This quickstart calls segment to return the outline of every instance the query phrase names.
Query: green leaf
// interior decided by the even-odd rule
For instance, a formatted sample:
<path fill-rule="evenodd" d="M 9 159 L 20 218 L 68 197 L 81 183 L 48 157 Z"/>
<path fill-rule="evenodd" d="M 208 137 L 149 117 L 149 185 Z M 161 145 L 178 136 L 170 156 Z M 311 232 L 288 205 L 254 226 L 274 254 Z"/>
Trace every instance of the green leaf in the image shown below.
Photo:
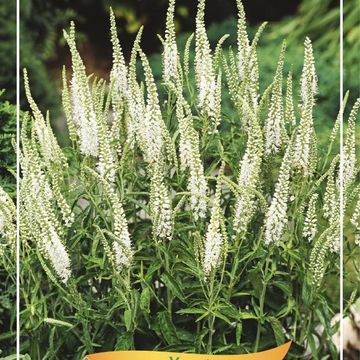
<path fill-rule="evenodd" d="M 318 356 L 317 345 L 316 345 L 312 334 L 308 334 L 307 337 L 308 342 L 311 352 L 314 357 L 314 360 L 318 360 L 319 359 Z"/>
<path fill-rule="evenodd" d="M 242 323 L 241 321 L 236 324 L 236 345 L 239 346 L 240 346 L 241 341 L 242 329 Z"/>
<path fill-rule="evenodd" d="M 55 319 L 51 318 L 44 318 L 44 320 L 43 320 L 45 323 L 57 326 L 63 326 L 71 328 L 74 326 L 71 323 L 60 320 Z"/>
<path fill-rule="evenodd" d="M 302 301 L 303 301 L 305 305 L 309 305 L 311 302 L 311 287 L 309 283 L 310 281 L 308 277 L 305 277 L 303 282 L 302 293 L 301 292 Z"/>
<path fill-rule="evenodd" d="M 218 311 L 212 311 L 212 312 L 215 316 L 216 317 L 223 320 L 224 321 L 230 325 L 232 324 L 231 320 L 229 319 L 223 314 Z"/>
<path fill-rule="evenodd" d="M 131 333 L 127 332 L 123 332 L 118 336 L 117 341 L 115 346 L 115 350 L 129 350 L 133 348 L 133 336 Z"/>
<path fill-rule="evenodd" d="M 178 343 L 178 338 L 176 334 L 176 329 L 170 318 L 168 313 L 165 311 L 159 313 L 157 317 L 157 321 L 159 326 L 159 328 L 164 339 L 169 345 Z"/>
<path fill-rule="evenodd" d="M 142 292 L 140 298 L 140 309 L 148 313 L 150 312 L 150 300 L 151 296 L 150 294 L 150 290 L 147 286 Z"/>
<path fill-rule="evenodd" d="M 196 337 L 195 340 L 195 351 L 198 353 L 202 352 L 202 351 L 203 345 L 202 347 L 204 337 L 208 334 L 209 330 L 210 329 L 204 328 L 203 328 Z"/>
<path fill-rule="evenodd" d="M 126 309 L 128 310 L 125 310 L 124 315 L 124 320 L 125 326 L 128 332 L 129 330 L 130 332 L 132 321 L 132 311 L 130 309 Z"/>
<path fill-rule="evenodd" d="M 151 280 L 153 273 L 154 273 L 161 268 L 162 265 L 160 261 L 156 260 L 154 261 L 152 261 L 149 267 L 145 277 L 145 280 L 149 282 Z"/>
<path fill-rule="evenodd" d="M 257 316 L 255 314 L 247 312 L 240 312 L 239 317 L 239 319 L 245 319 L 243 320 L 250 319 L 257 319 Z"/>
<path fill-rule="evenodd" d="M 280 321 L 276 318 L 274 317 L 270 317 L 267 319 L 271 326 L 273 330 L 275 337 L 276 342 L 278 346 L 284 343 L 285 342 L 285 338 L 283 328 Z"/>
<path fill-rule="evenodd" d="M 248 276 L 254 290 L 254 292 L 255 296 L 259 298 L 262 290 L 262 277 L 260 272 L 258 269 L 254 269 L 248 272 Z"/>
<path fill-rule="evenodd" d="M 183 302 L 185 302 L 185 297 L 181 289 L 178 284 L 171 275 L 167 272 L 166 272 L 162 274 L 161 279 L 169 290 L 180 300 Z"/>
<path fill-rule="evenodd" d="M 290 286 L 290 285 L 282 281 L 273 281 L 271 284 L 276 287 L 283 291 L 286 295 L 290 296 L 292 293 Z"/>
<path fill-rule="evenodd" d="M 191 308 L 186 308 L 184 309 L 179 310 L 175 313 L 180 314 L 201 314 L 201 315 L 205 313 L 206 313 L 206 311 L 205 309 Z"/>

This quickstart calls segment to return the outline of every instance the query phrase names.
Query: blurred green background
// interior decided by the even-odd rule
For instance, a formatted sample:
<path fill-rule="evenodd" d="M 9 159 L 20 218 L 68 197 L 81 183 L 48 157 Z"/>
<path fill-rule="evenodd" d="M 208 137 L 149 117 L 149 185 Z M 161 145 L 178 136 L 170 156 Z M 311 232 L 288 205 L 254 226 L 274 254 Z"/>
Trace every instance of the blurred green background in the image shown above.
<path fill-rule="evenodd" d="M 22 66 L 28 68 L 32 80 L 32 87 L 35 98 L 43 110 L 49 109 L 56 113 L 59 109 L 59 97 L 56 91 L 60 85 L 60 74 L 63 63 L 69 66 L 69 54 L 62 37 L 62 29 L 67 28 L 70 20 L 76 20 L 81 53 L 85 61 L 89 72 L 107 78 L 111 65 L 111 47 L 109 39 L 109 6 L 113 7 L 117 18 L 119 35 L 126 56 L 129 55 L 134 37 L 140 25 L 145 24 L 142 46 L 147 54 L 153 54 L 151 60 L 155 75 L 162 73 L 158 54 L 162 50 L 156 34 L 163 34 L 168 0 L 59 0 L 55 1 L 35 0 L 21 0 L 21 56 Z M 287 37 L 289 45 L 287 64 L 293 64 L 295 74 L 301 70 L 302 54 L 302 44 L 306 35 L 313 39 L 320 83 L 319 104 L 322 121 L 331 123 L 337 111 L 338 106 L 339 62 L 339 0 L 276 0 L 272 1 L 260 0 L 243 0 L 249 24 L 253 30 L 261 22 L 267 20 L 271 23 L 259 47 L 259 58 L 264 70 L 262 82 L 264 87 L 270 83 L 282 39 Z M 349 0 L 345 2 L 344 16 L 345 20 L 346 70 L 346 82 L 345 87 L 351 90 L 350 101 L 359 93 L 359 63 L 357 59 L 360 50 L 359 11 L 356 0 Z M 231 35 L 225 45 L 236 45 L 236 0 L 207 0 L 206 19 L 210 39 L 214 44 L 225 32 Z M 194 30 L 197 0 L 178 0 L 176 8 L 176 26 L 181 46 L 190 31 Z M 12 82 L 5 78 L 11 74 L 10 70 L 2 68 L 0 76 L 1 83 L 8 84 Z M 2 21 L 6 24 L 8 17 L 2 17 Z"/>
<path fill-rule="evenodd" d="M 108 16 L 110 5 L 114 9 L 118 22 L 119 35 L 126 55 L 128 55 L 136 32 L 141 24 L 145 25 L 142 45 L 147 54 L 153 54 L 161 51 L 160 43 L 155 34 L 163 34 L 167 0 L 56 0 L 51 1 L 39 0 L 21 0 L 21 61 L 23 67 L 27 67 L 34 81 L 32 88 L 35 96 L 41 107 L 55 110 L 59 102 L 54 93 L 54 88 L 58 83 L 59 74 L 63 63 L 69 64 L 69 55 L 64 43 L 61 30 L 67 27 L 70 20 L 76 20 L 82 52 L 89 71 L 107 77 L 111 64 Z M 272 0 L 243 0 L 250 26 L 255 27 L 262 21 L 267 20 L 272 22 L 260 47 L 273 56 L 278 47 L 278 42 L 286 36 L 292 47 L 287 59 L 291 62 L 297 58 L 295 47 L 301 47 L 305 35 L 309 35 L 315 44 L 320 80 L 324 87 L 323 94 L 329 94 L 328 87 L 338 81 L 339 0 Z M 0 32 L 1 36 L 0 49 L 1 62 L 0 73 L 0 88 L 6 88 L 5 98 L 15 103 L 15 0 L 0 3 Z M 346 0 L 344 6 L 345 58 L 345 87 L 359 94 L 360 68 L 358 57 L 360 50 L 360 9 L 358 0 Z M 207 0 L 206 21 L 209 27 L 211 40 L 215 42 L 226 30 L 231 36 L 229 43 L 235 43 L 235 21 L 236 11 L 235 0 Z M 194 30 L 194 22 L 197 0 L 177 0 L 176 23 L 178 33 L 183 34 Z M 275 59 L 263 57 L 260 62 L 273 65 Z"/>

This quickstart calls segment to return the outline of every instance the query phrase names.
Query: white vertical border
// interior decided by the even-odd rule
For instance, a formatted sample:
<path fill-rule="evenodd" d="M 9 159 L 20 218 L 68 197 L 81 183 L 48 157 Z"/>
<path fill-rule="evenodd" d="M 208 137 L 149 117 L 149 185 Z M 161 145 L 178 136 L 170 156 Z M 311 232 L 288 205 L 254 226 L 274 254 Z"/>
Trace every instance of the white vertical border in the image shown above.
<path fill-rule="evenodd" d="M 344 186 L 343 177 L 343 117 L 343 96 L 344 92 L 343 61 L 343 53 L 344 49 L 343 44 L 343 0 L 340 0 L 340 33 L 339 37 L 340 51 L 339 63 L 340 77 L 339 81 L 340 81 L 339 87 L 340 91 L 340 149 L 340 200 L 340 259 L 340 329 L 340 360 L 343 360 L 344 354 L 343 349 L 344 351 L 344 304 L 343 300 L 344 290 L 344 251 L 343 244 L 344 246 L 343 235 L 344 216 L 343 205 L 343 184 Z"/>
<path fill-rule="evenodd" d="M 19 156 L 20 152 L 20 0 L 16 0 L 16 118 L 17 122 L 16 129 L 16 153 L 17 157 L 16 170 L 16 178 L 17 182 L 16 187 L 16 215 L 17 219 L 16 224 L 16 294 L 16 358 L 20 360 L 20 250 L 19 225 L 20 215 L 19 210 L 20 198 L 19 200 L 20 193 L 19 189 L 20 189 L 19 183 L 20 175 Z"/>

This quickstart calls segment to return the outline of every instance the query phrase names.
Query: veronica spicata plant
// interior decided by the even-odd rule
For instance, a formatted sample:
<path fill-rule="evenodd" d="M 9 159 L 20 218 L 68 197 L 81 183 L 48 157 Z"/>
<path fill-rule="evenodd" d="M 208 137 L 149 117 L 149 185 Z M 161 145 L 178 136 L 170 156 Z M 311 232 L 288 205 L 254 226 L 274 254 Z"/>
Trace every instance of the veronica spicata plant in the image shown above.
<path fill-rule="evenodd" d="M 340 114 L 327 145 L 318 145 L 313 110 L 316 105 L 318 82 L 312 45 L 308 37 L 304 43 L 304 66 L 301 74 L 293 74 L 286 63 L 286 42 L 279 50 L 278 65 L 272 82 L 260 93 L 257 47 L 266 24 L 262 24 L 252 40 L 248 36 L 243 4 L 238 0 L 238 48 L 225 50 L 226 34 L 213 48 L 208 39 L 204 20 L 205 0 L 199 0 L 194 34 L 190 36 L 184 49 L 178 48 L 174 23 L 175 1 L 170 0 L 163 43 L 163 73 L 161 81 L 155 81 L 148 58 L 141 48 L 142 27 L 136 36 L 130 60 L 126 63 L 117 34 L 114 14 L 110 11 L 111 40 L 113 47 L 113 65 L 108 82 L 88 74 L 76 45 L 74 23 L 64 34 L 72 59 L 72 69 L 63 70 L 63 105 L 72 146 L 61 148 L 52 130 L 48 114 L 43 115 L 32 98 L 28 77 L 24 71 L 26 93 L 32 111 L 24 116 L 22 127 L 21 177 L 22 301 L 23 351 L 38 359 L 79 359 L 90 352 L 126 349 L 149 349 L 209 353 L 246 353 L 272 347 L 291 339 L 294 343 L 288 358 L 301 358 L 309 346 L 313 356 L 319 358 L 330 352 L 335 359 L 337 350 L 330 338 L 338 325 L 329 323 L 338 306 L 336 291 L 328 285 L 339 276 L 340 210 L 339 174 L 343 171 L 346 185 L 345 205 L 358 201 L 350 216 L 353 226 L 359 230 L 359 186 L 355 180 L 359 171 L 355 156 L 355 122 L 359 101 L 349 117 L 342 171 L 338 153 Z M 222 111 L 222 97 L 228 93 L 237 114 L 232 117 Z M 194 63 L 189 56 L 191 47 L 195 48 Z M 300 89 L 293 88 L 293 79 L 300 82 Z M 320 335 L 319 324 L 325 329 Z"/>

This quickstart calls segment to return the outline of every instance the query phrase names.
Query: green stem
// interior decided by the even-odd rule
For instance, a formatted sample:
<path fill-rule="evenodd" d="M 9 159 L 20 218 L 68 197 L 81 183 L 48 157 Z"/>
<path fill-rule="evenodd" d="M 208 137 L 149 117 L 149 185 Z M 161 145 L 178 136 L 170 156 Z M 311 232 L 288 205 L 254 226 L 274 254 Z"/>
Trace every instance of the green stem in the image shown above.
<path fill-rule="evenodd" d="M 269 267 L 270 256 L 268 256 L 266 260 L 264 275 L 263 281 L 263 285 L 262 290 L 260 296 L 260 318 L 258 321 L 258 323 L 256 337 L 255 341 L 254 352 L 257 352 L 259 347 L 260 337 L 262 325 L 262 322 L 264 314 L 264 306 L 266 293 L 267 283 L 267 275 Z"/>
<path fill-rule="evenodd" d="M 167 294 L 167 306 L 170 319 L 172 318 L 172 298 L 170 290 L 167 286 L 166 288 Z M 170 251 L 164 247 L 163 252 L 164 252 L 165 266 L 165 271 L 170 274 L 170 266 L 169 255 Z M 170 245 L 169 243 L 169 247 L 170 249 Z"/>
<path fill-rule="evenodd" d="M 208 345 L 207 350 L 207 354 L 212 354 L 213 339 L 214 327 L 215 318 L 212 314 L 208 319 L 209 331 Z"/>
<path fill-rule="evenodd" d="M 212 314 L 208 316 L 208 324 L 209 334 L 207 348 L 207 354 L 212 354 L 213 338 L 214 330 L 214 326 L 215 318 Z M 214 297 L 214 278 L 215 274 L 213 272 L 210 276 L 209 289 L 209 296 L 208 300 L 209 304 L 209 309 L 207 310 L 211 313 L 212 312 L 212 308 Z"/>

